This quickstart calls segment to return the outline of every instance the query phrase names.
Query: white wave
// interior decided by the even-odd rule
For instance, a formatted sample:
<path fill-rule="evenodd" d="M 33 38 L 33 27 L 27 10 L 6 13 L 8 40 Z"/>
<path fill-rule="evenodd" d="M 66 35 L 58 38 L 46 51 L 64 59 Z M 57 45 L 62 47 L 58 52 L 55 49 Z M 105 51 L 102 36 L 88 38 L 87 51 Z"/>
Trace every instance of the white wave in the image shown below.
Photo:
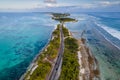
<path fill-rule="evenodd" d="M 117 30 L 113 28 L 111 28 L 107 26 L 100 24 L 99 25 L 96 21 L 95 23 L 98 27 L 99 26 L 105 30 L 114 37 L 115 37 L 120 40 L 120 31 Z"/>

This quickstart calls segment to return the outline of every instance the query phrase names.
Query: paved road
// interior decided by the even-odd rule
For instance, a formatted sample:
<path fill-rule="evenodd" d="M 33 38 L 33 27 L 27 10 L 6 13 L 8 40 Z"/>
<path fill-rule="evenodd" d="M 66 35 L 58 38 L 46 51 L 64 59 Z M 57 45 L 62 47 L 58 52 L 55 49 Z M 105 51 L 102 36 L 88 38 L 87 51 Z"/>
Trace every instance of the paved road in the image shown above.
<path fill-rule="evenodd" d="M 56 76 L 59 76 L 57 74 L 59 66 L 61 65 L 62 61 L 63 54 L 64 50 L 64 35 L 62 29 L 62 24 L 60 24 L 60 49 L 59 50 L 57 59 L 53 69 L 48 80 L 56 80 Z"/>

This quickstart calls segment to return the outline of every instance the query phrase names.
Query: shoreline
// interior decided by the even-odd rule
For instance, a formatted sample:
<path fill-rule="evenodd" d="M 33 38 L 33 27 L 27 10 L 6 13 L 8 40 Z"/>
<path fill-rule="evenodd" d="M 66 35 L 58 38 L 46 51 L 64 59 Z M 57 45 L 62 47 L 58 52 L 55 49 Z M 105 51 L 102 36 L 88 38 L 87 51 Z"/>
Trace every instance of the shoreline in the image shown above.
<path fill-rule="evenodd" d="M 79 77 L 78 75 L 79 79 L 80 80 L 90 80 L 94 79 L 99 80 L 101 79 L 100 70 L 98 61 L 95 57 L 93 53 L 89 47 L 89 45 L 88 47 L 86 42 L 87 40 L 83 38 L 81 38 L 79 39 L 74 36 L 78 34 L 73 35 L 75 34 L 74 33 L 68 30 L 71 37 L 75 38 L 78 42 L 79 48 L 77 52 L 78 60 L 79 66 L 80 64 L 79 69 Z"/>
<path fill-rule="evenodd" d="M 33 59 L 30 63 L 30 64 L 27 68 L 25 72 L 24 74 L 23 72 L 23 76 L 22 74 L 19 80 L 24 80 L 25 76 L 26 75 L 28 71 L 33 70 L 31 69 L 35 67 L 35 64 L 39 57 L 43 51 L 44 50 L 46 49 L 52 39 L 53 35 L 52 34 L 57 27 L 57 25 L 56 25 L 53 30 L 49 39 L 48 38 L 48 42 L 46 44 L 39 52 Z M 36 66 L 36 68 L 37 68 L 37 67 Z"/>
<path fill-rule="evenodd" d="M 99 65 L 97 60 L 93 54 L 90 48 L 89 47 L 88 45 L 87 47 L 86 40 L 86 39 L 82 38 L 80 39 L 77 39 L 79 45 L 79 49 L 77 53 L 78 59 L 78 61 L 80 66 L 79 69 L 80 67 L 79 72 L 79 80 L 90 80 L 94 79 L 98 80 L 102 79 L 100 77 L 100 72 Z M 85 40 L 83 41 L 82 39 L 83 39 Z M 74 36 L 73 37 L 76 39 Z"/>

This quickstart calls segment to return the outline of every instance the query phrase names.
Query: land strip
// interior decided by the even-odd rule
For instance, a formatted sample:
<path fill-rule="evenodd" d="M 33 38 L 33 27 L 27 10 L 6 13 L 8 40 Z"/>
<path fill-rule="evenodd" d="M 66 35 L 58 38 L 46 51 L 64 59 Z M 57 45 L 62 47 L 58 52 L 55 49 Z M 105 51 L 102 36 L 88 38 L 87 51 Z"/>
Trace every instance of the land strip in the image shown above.
<path fill-rule="evenodd" d="M 31 62 L 31 64 L 27 71 L 24 75 L 20 80 L 43 80 L 48 79 L 49 75 L 51 72 L 53 66 L 54 66 L 57 59 L 58 52 L 60 48 L 60 25 L 57 25 L 57 28 L 53 31 L 51 40 L 50 41 L 48 46 L 41 52 L 39 56 L 37 56 L 37 57 L 33 62 L 32 64 Z"/>
<path fill-rule="evenodd" d="M 57 80 L 59 76 L 58 74 L 60 70 L 61 67 L 60 67 L 62 63 L 63 52 L 64 52 L 64 34 L 63 35 L 62 24 L 60 24 L 60 48 L 58 52 L 58 56 L 55 64 L 50 75 L 49 79 L 46 80 Z M 60 68 L 59 67 L 60 67 Z"/>
<path fill-rule="evenodd" d="M 63 57 L 62 69 L 61 74 L 59 78 L 59 80 L 78 80 L 79 78 L 78 79 L 79 71 L 79 67 L 77 55 L 78 47 L 77 40 L 71 37 L 69 32 L 67 28 L 63 27 L 64 39 L 66 40 L 64 41 L 65 45 Z"/>

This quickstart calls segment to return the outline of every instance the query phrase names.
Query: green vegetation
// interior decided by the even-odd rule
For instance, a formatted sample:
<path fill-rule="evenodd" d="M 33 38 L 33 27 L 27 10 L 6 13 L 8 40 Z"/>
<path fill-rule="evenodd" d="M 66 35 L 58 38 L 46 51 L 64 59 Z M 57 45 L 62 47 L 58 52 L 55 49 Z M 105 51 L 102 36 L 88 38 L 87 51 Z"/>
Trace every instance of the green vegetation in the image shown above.
<path fill-rule="evenodd" d="M 60 22 L 60 23 L 65 22 L 77 22 L 77 20 L 72 18 L 62 18 L 54 17 L 51 19 L 53 19 Z"/>
<path fill-rule="evenodd" d="M 62 69 L 61 74 L 59 80 L 78 80 L 79 70 L 79 65 L 78 61 L 77 54 L 78 49 L 77 40 L 68 36 L 65 40 L 65 47 L 63 57 Z M 66 34 L 66 28 L 63 28 L 63 33 Z M 67 32 L 68 34 L 68 29 Z"/>
<path fill-rule="evenodd" d="M 51 68 L 51 64 L 49 62 L 45 61 L 43 62 L 42 60 L 41 63 L 38 64 L 38 68 L 35 69 L 35 70 L 30 77 L 30 79 L 28 80 L 45 80 L 46 76 L 46 74 L 48 74 L 49 73 Z"/>
<path fill-rule="evenodd" d="M 59 31 L 60 25 L 58 25 L 58 28 L 54 31 L 52 35 L 53 35 L 53 38 L 50 42 L 48 48 L 47 46 L 47 51 L 45 52 L 44 50 L 44 54 L 47 54 L 45 55 L 49 58 L 47 59 L 52 59 L 56 58 L 58 51 L 60 43 L 60 29 Z"/>
<path fill-rule="evenodd" d="M 45 79 L 48 75 L 49 74 L 52 67 L 52 64 L 49 62 L 51 62 L 56 58 L 58 51 L 60 43 L 60 26 L 58 25 L 56 30 L 54 30 L 53 34 L 52 32 L 52 37 L 51 41 L 50 41 L 48 46 L 47 46 L 45 50 L 43 50 L 43 51 L 36 61 L 35 64 L 36 62 L 38 67 L 33 71 L 32 75 L 30 74 L 32 70 L 27 72 L 26 77 L 25 75 L 25 80 L 45 80 Z"/>
<path fill-rule="evenodd" d="M 49 44 L 42 52 L 38 57 L 36 61 L 34 62 L 34 66 L 29 72 L 28 70 L 25 76 L 24 80 L 45 80 L 47 76 L 48 76 L 50 72 L 52 67 L 52 63 L 50 62 L 54 62 L 54 60 L 57 56 L 58 51 L 60 46 L 60 24 L 58 24 L 57 29 L 52 33 L 52 37 L 50 42 L 49 43 Z M 77 40 L 71 37 L 70 37 L 68 29 L 64 27 L 62 27 L 65 39 L 65 45 L 63 58 L 62 69 L 61 74 L 59 80 L 78 80 L 79 70 L 79 66 L 78 62 L 77 53 L 78 49 Z M 51 17 L 55 20 L 59 21 L 61 23 L 67 22 L 76 21 L 76 20 L 72 18 L 70 18 L 66 17 L 71 15 L 69 14 L 53 13 L 53 17 Z M 32 69 L 37 68 L 34 70 Z"/>
<path fill-rule="evenodd" d="M 69 37 L 65 39 L 65 48 L 69 50 L 71 53 L 75 53 L 76 54 L 78 50 L 78 47 L 77 40 L 73 38 Z"/>
<path fill-rule="evenodd" d="M 57 17 L 57 18 L 70 16 L 70 14 L 68 13 L 62 13 L 64 14 L 60 13 L 52 13 L 53 17 Z"/>
<path fill-rule="evenodd" d="M 62 22 L 60 23 L 65 22 L 77 22 L 77 20 L 72 18 L 52 18 L 52 19 Z"/>
<path fill-rule="evenodd" d="M 64 14 L 60 13 L 52 13 L 52 17 L 53 15 L 52 19 L 53 19 L 60 22 L 60 23 L 65 22 L 76 22 L 78 20 L 71 18 L 67 17 L 71 15 L 67 13 L 62 13 Z"/>
<path fill-rule="evenodd" d="M 64 33 L 64 37 L 66 37 L 70 36 L 67 28 L 63 26 L 62 25 L 62 29 Z"/>

